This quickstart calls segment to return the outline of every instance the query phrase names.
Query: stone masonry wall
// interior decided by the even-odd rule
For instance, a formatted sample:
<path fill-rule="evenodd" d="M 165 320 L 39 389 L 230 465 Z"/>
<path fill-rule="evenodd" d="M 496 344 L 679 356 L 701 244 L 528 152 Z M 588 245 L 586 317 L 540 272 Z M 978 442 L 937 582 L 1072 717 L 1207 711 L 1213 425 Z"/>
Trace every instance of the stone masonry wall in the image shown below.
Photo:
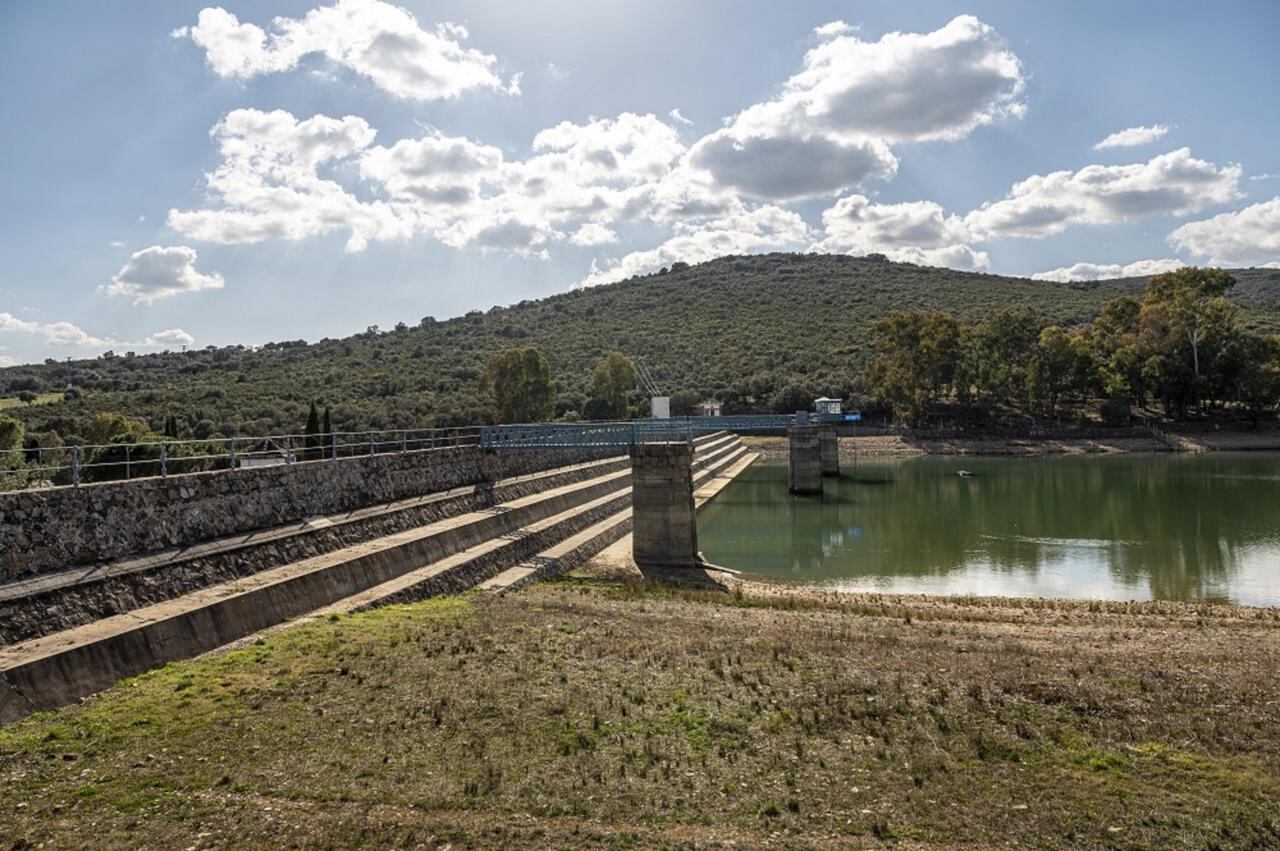
<path fill-rule="evenodd" d="M 616 454 L 616 449 L 539 449 L 494 453 L 478 447 L 457 447 L 174 476 L 0 494 L 0 583 L 38 573 L 197 543 L 208 539 L 256 530 L 323 514 L 331 514 L 468 485 L 472 485 Z"/>

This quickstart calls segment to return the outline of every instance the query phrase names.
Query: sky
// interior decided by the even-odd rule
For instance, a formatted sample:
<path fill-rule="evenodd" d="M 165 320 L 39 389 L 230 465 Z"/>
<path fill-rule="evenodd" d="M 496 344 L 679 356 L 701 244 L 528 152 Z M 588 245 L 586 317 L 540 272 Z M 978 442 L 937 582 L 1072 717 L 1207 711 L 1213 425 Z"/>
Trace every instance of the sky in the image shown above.
<path fill-rule="evenodd" d="M 907 262 L 1060 280 L 1154 273 L 1182 265 L 1280 265 L 1280 55 L 1274 50 L 1280 7 L 1276 2 L 851 2 L 543 0 L 227 2 L 45 0 L 0 6 L 0 365 L 100 354 L 331 337 L 513 303 L 729 254 L 780 251 L 879 254 Z"/>

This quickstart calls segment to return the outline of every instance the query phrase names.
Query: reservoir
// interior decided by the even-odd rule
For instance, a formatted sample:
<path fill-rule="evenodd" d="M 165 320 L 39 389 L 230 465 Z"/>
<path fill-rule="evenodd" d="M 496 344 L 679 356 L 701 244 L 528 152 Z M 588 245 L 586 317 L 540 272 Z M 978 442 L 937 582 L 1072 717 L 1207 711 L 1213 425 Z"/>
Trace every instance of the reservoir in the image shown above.
<path fill-rule="evenodd" d="M 823 495 L 797 496 L 787 492 L 787 462 L 768 459 L 754 464 L 699 513 L 699 545 L 709 561 L 752 574 L 852 591 L 1120 600 L 1208 600 L 1259 606 L 1280 606 L 1280 453 L 1208 453 L 1195 455 L 1097 455 L 1022 459 L 938 456 L 897 459 L 845 459 L 841 477 L 825 479 Z"/>

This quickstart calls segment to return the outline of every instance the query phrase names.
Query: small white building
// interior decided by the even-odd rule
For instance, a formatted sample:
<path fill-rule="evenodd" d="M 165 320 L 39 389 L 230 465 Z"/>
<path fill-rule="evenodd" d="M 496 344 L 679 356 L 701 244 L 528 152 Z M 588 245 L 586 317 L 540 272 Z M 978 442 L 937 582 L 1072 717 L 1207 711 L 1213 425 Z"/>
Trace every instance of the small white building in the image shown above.
<path fill-rule="evenodd" d="M 815 400 L 815 411 L 816 415 L 819 420 L 840 420 L 842 416 L 842 399 L 823 397 Z"/>
<path fill-rule="evenodd" d="M 722 406 L 720 401 L 713 399 L 707 399 L 697 405 L 700 416 L 718 417 L 722 415 Z"/>

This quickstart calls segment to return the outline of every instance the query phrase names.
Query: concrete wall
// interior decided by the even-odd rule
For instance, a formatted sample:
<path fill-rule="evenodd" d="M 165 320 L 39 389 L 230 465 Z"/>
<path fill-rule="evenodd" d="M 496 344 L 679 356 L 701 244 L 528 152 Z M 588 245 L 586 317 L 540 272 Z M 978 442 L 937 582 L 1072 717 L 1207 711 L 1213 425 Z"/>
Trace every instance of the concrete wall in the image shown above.
<path fill-rule="evenodd" d="M 208 539 L 260 529 L 323 514 L 331 514 L 462 486 L 472 485 L 618 453 L 616 449 L 539 449 L 492 453 L 477 447 L 456 447 L 229 471 L 221 471 L 0 494 L 0 583 L 33 574 L 191 544 Z"/>

